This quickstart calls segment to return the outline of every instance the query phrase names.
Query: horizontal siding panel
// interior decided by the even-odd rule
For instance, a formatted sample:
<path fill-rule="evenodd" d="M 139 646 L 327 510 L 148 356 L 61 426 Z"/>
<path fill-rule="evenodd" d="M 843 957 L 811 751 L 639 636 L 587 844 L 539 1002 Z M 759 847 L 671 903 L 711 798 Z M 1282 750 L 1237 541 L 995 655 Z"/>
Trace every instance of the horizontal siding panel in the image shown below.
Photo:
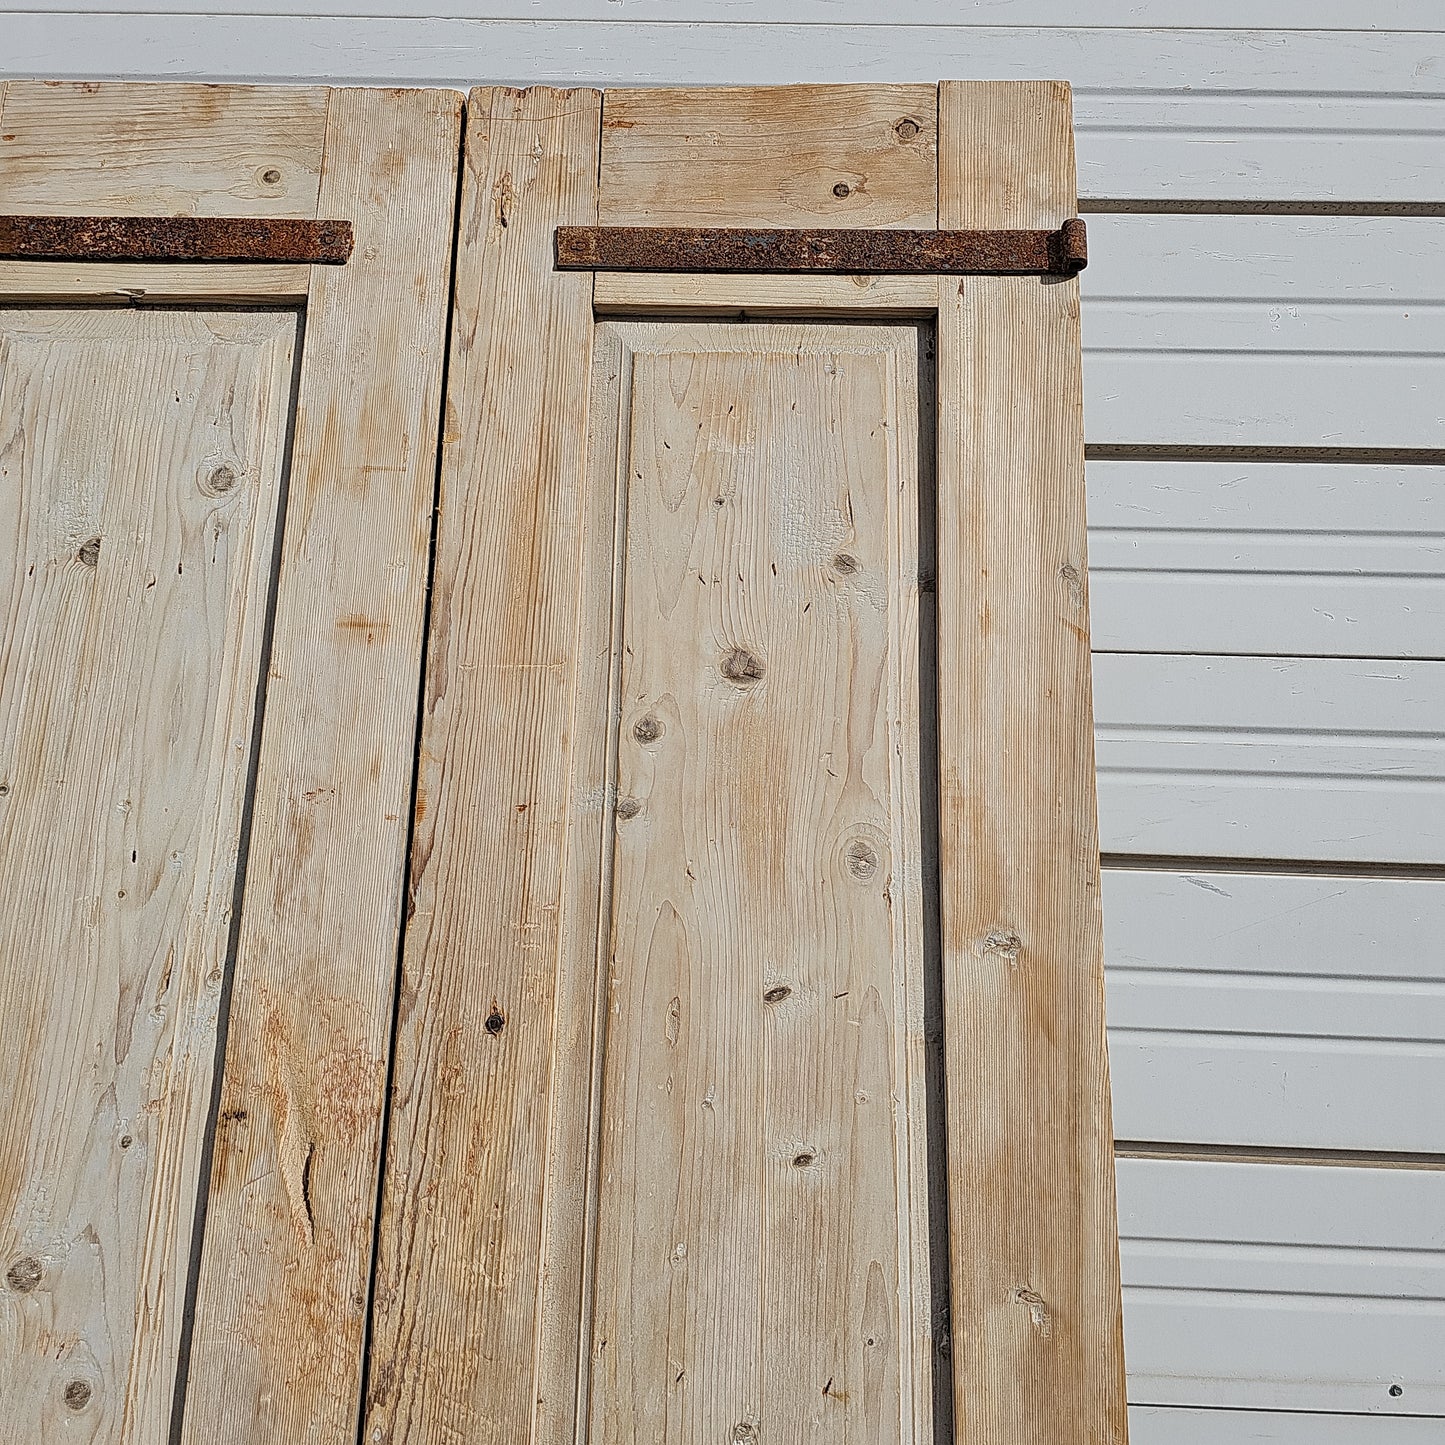
<path fill-rule="evenodd" d="M 1445 219 L 1099 215 L 1091 218 L 1091 265 L 1083 275 L 1086 437 L 1096 445 L 1445 448 L 1445 277 L 1432 259 L 1445 251 Z M 1415 160 L 1416 174 L 1441 176 L 1445 135 L 1434 135 L 1432 161 Z"/>
<path fill-rule="evenodd" d="M 1324 351 L 1270 354 L 1255 348 L 1185 350 L 1188 330 L 1181 325 L 1175 347 L 1111 352 L 1086 349 L 1084 381 L 1086 436 L 1094 445 L 1394 448 L 1445 450 L 1445 358 Z"/>
<path fill-rule="evenodd" d="M 1160 86 L 1134 90 L 1126 80 L 1108 94 L 1097 94 L 1081 76 L 1075 109 L 1082 204 L 1113 199 L 1279 202 L 1296 201 L 1439 202 L 1440 146 L 1445 120 L 1438 84 L 1416 86 L 1332 83 L 1311 87 L 1308 72 L 1258 88 L 1248 84 L 1249 61 L 1227 63 L 1223 75 L 1179 95 Z M 1288 43 L 1288 36 L 1241 38 L 1240 45 Z M 1328 94 L 1335 88 L 1377 93 Z M 1302 87 L 1316 91 L 1307 95 L 1289 93 Z M 1389 93 L 1428 90 L 1432 95 Z M 1223 94 L 1210 92 L 1223 79 Z"/>
<path fill-rule="evenodd" d="M 1116 1136 L 1135 1141 L 1445 1153 L 1445 953 L 1445 881 L 1106 869 L 1104 886 L 1111 1068 Z"/>
<path fill-rule="evenodd" d="M 1438 659 L 1445 656 L 1445 467 L 1223 462 L 1093 461 L 1088 466 L 1091 627 L 1097 650 Z"/>
<path fill-rule="evenodd" d="M 1438 732 L 1445 713 L 1445 663 L 1099 654 L 1094 663 L 1097 760 L 1101 845 L 1106 853 L 1423 863 L 1445 862 L 1445 738 Z"/>
<path fill-rule="evenodd" d="M 777 0 L 447 0 L 308 0 L 308 14 L 343 16 L 462 17 L 480 19 L 779 23 Z M 1366 11 L 1360 0 L 1212 0 L 1207 14 L 1211 27 L 1371 31 L 1445 29 L 1436 0 L 1379 0 Z M 1078 20 L 1079 6 L 1071 0 L 910 0 L 906 13 L 909 24 L 1067 26 Z M 26 0 L 21 4 L 0 4 L 0 14 L 21 10 L 52 13 L 287 14 L 296 10 L 296 0 L 226 0 L 200 11 L 192 0 Z M 792 0 L 787 9 L 787 23 L 845 23 L 897 28 L 899 12 L 882 10 L 871 0 Z M 1088 15 L 1093 26 L 1181 28 L 1178 0 L 1092 0 Z"/>
<path fill-rule="evenodd" d="M 1445 50 L 1440 34 L 1379 32 L 1145 29 L 907 24 L 889 27 L 884 45 L 874 24 L 681 23 L 617 19 L 580 24 L 554 19 L 497 20 L 398 16 L 391 6 L 376 17 L 190 13 L 175 15 L 14 11 L 7 20 L 6 74 L 190 75 L 284 79 L 342 77 L 360 82 L 389 77 L 414 83 L 758 84 L 927 81 L 942 78 L 1018 79 L 1067 78 L 1081 91 L 1131 92 L 1151 117 L 1166 91 L 1230 91 L 1238 124 L 1252 92 L 1298 96 L 1315 106 L 1329 94 L 1440 97 Z"/>
<path fill-rule="evenodd" d="M 1445 1325 L 1445 1172 L 1123 1158 L 1118 1173 L 1126 1348 L 1132 1398 L 1137 1404 L 1407 1415 L 1445 1412 L 1445 1354 L 1439 1347 Z"/>
<path fill-rule="evenodd" d="M 1445 219 L 1100 215 L 1091 219 L 1091 266 L 1083 273 L 1086 434 L 1092 444 L 1299 446 L 1445 448 L 1445 280 L 1430 259 L 1445 250 Z M 1440 175 L 1445 135 L 1432 134 L 1433 160 L 1415 159 L 1416 173 Z"/>
<path fill-rule="evenodd" d="M 1299 302 L 1393 303 L 1389 316 L 1411 311 L 1411 303 L 1445 303 L 1445 272 L 1438 261 L 1445 244 L 1445 218 L 1417 217 L 1175 215 L 1102 213 L 1088 217 L 1090 260 L 1080 279 L 1087 311 L 1101 302 L 1155 298 L 1217 302 L 1263 300 L 1286 321 L 1290 304 Z M 1445 174 L 1445 163 L 1437 157 L 1430 171 Z M 1258 98 L 1244 102 L 1246 110 L 1258 104 Z"/>
<path fill-rule="evenodd" d="M 1136 1406 L 1129 1409 L 1130 1445 L 1439 1445 L 1442 1429 L 1439 1419 L 1375 1417 L 1364 1419 L 1357 1416 L 1308 1413 Z"/>

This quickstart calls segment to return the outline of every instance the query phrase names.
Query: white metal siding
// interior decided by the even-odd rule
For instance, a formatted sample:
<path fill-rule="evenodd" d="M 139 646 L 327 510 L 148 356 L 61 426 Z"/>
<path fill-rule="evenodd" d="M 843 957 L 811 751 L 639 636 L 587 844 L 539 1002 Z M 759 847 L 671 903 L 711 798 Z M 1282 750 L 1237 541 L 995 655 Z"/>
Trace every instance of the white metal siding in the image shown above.
<path fill-rule="evenodd" d="M 292 0 L 0 1 L 0 75 L 418 83 L 718 84 L 1062 77 L 1075 84 L 1080 184 L 1094 259 L 1083 281 L 1101 816 L 1117 1132 L 1130 1153 L 1119 1170 L 1134 1445 L 1419 1445 L 1445 1437 L 1445 1169 L 1445 1007 L 1445 269 L 1445 9 L 1438 0 L 1204 0 L 1185 29 L 1175 0 L 701 0 L 311 0 L 301 16 Z"/>

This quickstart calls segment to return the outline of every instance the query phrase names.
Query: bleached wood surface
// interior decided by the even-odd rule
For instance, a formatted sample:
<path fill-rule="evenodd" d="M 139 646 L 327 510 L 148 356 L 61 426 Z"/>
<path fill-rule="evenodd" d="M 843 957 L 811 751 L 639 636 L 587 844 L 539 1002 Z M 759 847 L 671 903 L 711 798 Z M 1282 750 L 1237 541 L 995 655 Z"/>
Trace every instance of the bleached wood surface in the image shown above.
<path fill-rule="evenodd" d="M 625 498 L 617 791 L 601 1116 L 592 1425 L 596 1440 L 753 1438 L 737 1432 L 918 1442 L 932 1439 L 933 1314 L 929 1259 L 917 668 L 918 335 L 913 328 L 616 323 L 605 333 L 597 435 L 618 434 L 616 457 L 598 456 L 598 490 Z"/>
<path fill-rule="evenodd" d="M 447 419 L 411 879 L 377 1271 L 366 1438 L 467 1438 L 485 1430 L 495 1442 L 570 1439 L 576 1397 L 580 1238 L 587 1153 L 590 1011 L 568 1013 L 576 985 L 558 967 L 572 809 L 569 797 L 592 325 L 590 276 L 553 269 L 554 226 L 595 222 L 600 97 L 596 92 L 497 89 L 470 96 Z M 568 1267 L 542 1274 L 553 1251 Z"/>
<path fill-rule="evenodd" d="M 1109 1101 L 1101 983 L 1102 951 L 1090 696 L 1077 282 L 1044 284 L 1034 277 L 944 277 L 939 280 L 937 577 L 940 893 L 947 1103 L 955 1429 L 964 1438 L 990 1445 L 1055 1439 L 1057 1401 L 1069 1400 L 1072 1427 L 1101 1442 L 1122 1440 L 1124 1429 Z M 940 224 L 946 227 L 1055 227 L 1075 210 L 1069 87 L 945 82 L 940 88 Z"/>
<path fill-rule="evenodd" d="M 248 1445 L 259 1438 L 341 1443 L 354 1439 L 373 1247 L 378 1158 L 392 1030 L 428 564 L 461 106 L 450 92 L 341 90 L 329 95 L 319 211 L 354 222 L 357 250 L 345 266 L 312 269 L 261 742 L 254 790 L 251 844 L 202 1245 L 182 1438 L 198 1445 Z"/>
<path fill-rule="evenodd" d="M 0 935 L 0 1254 L 6 1270 L 0 1321 L 0 1385 L 6 1438 L 138 1442 L 165 1438 L 171 1409 L 232 912 L 298 327 L 293 313 L 62 310 L 0 312 L 0 593 L 5 605 L 0 664 L 0 868 L 7 883 Z"/>

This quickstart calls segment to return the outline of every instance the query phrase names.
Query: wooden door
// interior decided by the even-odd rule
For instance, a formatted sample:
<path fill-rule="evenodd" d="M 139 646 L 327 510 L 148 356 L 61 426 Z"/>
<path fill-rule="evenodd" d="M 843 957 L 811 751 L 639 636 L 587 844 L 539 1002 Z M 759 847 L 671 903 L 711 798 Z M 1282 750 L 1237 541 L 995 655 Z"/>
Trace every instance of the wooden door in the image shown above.
<path fill-rule="evenodd" d="M 0 869 L 7 888 L 0 927 L 0 1432 L 4 1441 L 338 1441 L 355 1437 L 410 796 L 461 98 L 437 92 L 0 83 L 0 209 L 16 214 L 327 219 L 352 223 L 356 248 L 344 265 L 103 263 L 88 260 L 0 260 Z"/>
<path fill-rule="evenodd" d="M 1045 83 L 715 91 L 479 90 L 469 100 L 440 514 L 363 1437 L 369 1441 L 592 1442 L 1069 1445 L 1123 1441 L 1123 1380 L 1102 999 L 1084 542 L 1077 282 L 1052 278 L 594 275 L 555 269 L 557 225 L 1057 228 L 1075 207 L 1068 88 Z"/>

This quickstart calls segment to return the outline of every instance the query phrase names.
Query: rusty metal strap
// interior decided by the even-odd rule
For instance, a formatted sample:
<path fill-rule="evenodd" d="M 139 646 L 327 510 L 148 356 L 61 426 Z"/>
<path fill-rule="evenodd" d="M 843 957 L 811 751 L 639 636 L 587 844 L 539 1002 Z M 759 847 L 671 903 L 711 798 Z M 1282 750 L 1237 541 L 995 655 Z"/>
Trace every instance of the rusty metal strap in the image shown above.
<path fill-rule="evenodd" d="M 659 227 L 563 226 L 556 230 L 556 264 L 559 269 L 666 272 L 877 274 L 1028 274 L 1071 276 L 1084 269 L 1087 259 L 1085 222 L 1074 217 L 1057 230 L 809 230 Z"/>
<path fill-rule="evenodd" d="M 174 216 L 170 217 L 0 215 L 0 260 L 30 260 L 100 262 L 218 263 L 249 262 L 345 264 L 354 247 L 351 222 L 340 220 Z"/>

